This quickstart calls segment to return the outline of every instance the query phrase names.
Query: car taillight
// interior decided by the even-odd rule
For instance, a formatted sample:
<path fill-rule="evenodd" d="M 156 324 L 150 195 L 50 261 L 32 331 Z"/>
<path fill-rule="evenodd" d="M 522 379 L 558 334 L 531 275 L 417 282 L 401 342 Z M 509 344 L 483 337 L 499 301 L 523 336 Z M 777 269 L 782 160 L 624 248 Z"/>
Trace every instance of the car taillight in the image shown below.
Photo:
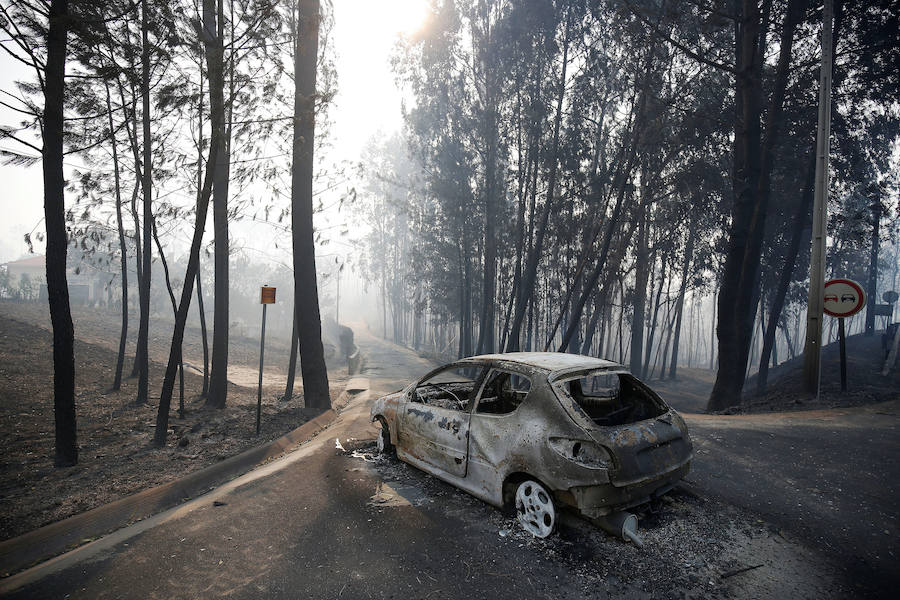
<path fill-rule="evenodd" d="M 595 469 L 607 469 L 613 466 L 613 460 L 607 449 L 591 441 L 570 439 L 566 438 L 551 437 L 549 440 L 551 448 L 563 457 L 584 467 Z"/>

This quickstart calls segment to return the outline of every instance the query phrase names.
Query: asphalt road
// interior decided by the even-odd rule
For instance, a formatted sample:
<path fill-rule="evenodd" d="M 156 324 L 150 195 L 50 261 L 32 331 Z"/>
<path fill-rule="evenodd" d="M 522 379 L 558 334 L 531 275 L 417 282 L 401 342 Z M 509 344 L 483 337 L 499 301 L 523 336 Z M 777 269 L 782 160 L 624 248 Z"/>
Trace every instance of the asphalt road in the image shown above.
<path fill-rule="evenodd" d="M 896 460 L 896 415 L 862 411 L 846 415 L 689 417 L 698 453 L 687 492 L 681 491 L 641 519 L 647 546 L 643 551 L 610 538 L 578 519 L 567 519 L 556 538 L 538 541 L 518 530 L 513 518 L 399 462 L 368 456 L 376 430 L 368 422 L 368 401 L 353 401 L 330 429 L 290 456 L 207 495 L 66 557 L 9 596 L 20 598 L 404 598 L 783 597 L 885 597 L 896 588 Z M 373 390 L 368 400 L 424 373 L 431 364 L 399 348 L 363 338 Z"/>
<path fill-rule="evenodd" d="M 491 518 L 500 518 L 496 510 L 436 482 L 427 482 L 433 493 L 449 495 L 449 502 L 427 507 L 417 506 L 425 492 L 410 486 L 400 489 L 413 500 L 385 491 L 383 477 L 365 460 L 335 447 L 338 439 L 350 447 L 349 436 L 375 437 L 375 428 L 368 423 L 368 407 L 360 402 L 343 414 L 340 422 L 310 444 L 301 460 L 225 492 L 202 497 L 148 529 L 14 592 L 12 598 L 219 598 L 424 598 L 491 597 L 520 599 L 523 595 L 581 597 L 592 597 L 592 590 L 571 596 L 564 570 L 532 548 L 514 547 L 508 537 L 499 536 Z M 378 354 L 390 375 L 375 379 L 377 393 L 393 389 L 398 371 L 402 379 L 421 374 L 431 364 L 386 346 Z M 390 469 L 413 470 L 393 459 Z M 380 493 L 385 502 L 371 500 Z"/>
<path fill-rule="evenodd" d="M 900 589 L 898 499 L 900 495 L 900 464 L 897 459 L 900 448 L 900 401 L 865 407 L 789 413 L 724 416 L 688 415 L 687 420 L 695 443 L 696 459 L 689 479 L 700 491 L 754 512 L 787 536 L 795 536 L 833 558 L 844 580 L 862 595 L 893 597 Z"/>

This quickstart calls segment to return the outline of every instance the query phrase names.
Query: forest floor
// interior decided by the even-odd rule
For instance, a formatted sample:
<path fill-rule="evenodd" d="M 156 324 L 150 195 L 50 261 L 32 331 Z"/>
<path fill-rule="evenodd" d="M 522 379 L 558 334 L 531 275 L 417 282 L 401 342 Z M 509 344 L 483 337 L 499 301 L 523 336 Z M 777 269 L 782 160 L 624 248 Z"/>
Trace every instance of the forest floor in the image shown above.
<path fill-rule="evenodd" d="M 870 405 L 900 399 L 900 364 L 886 376 L 881 375 L 884 359 L 881 338 L 882 331 L 878 331 L 874 336 L 854 335 L 846 338 L 847 372 L 847 392 L 840 390 L 840 358 L 838 342 L 827 345 L 822 354 L 820 393 L 818 399 L 804 391 L 802 354 L 769 370 L 767 390 L 761 393 L 756 391 L 757 375 L 753 374 L 747 379 L 741 404 L 722 412 L 734 414 L 804 411 Z M 704 413 L 710 393 L 715 382 L 716 372 L 706 369 L 678 367 L 676 379 L 654 380 L 647 381 L 664 399 L 681 412 Z"/>
<path fill-rule="evenodd" d="M 285 402 L 283 395 L 288 351 L 286 342 L 277 338 L 267 341 L 268 364 L 265 368 L 260 436 L 255 435 L 259 340 L 231 335 L 227 409 L 207 409 L 200 395 L 202 388 L 202 351 L 198 328 L 186 331 L 185 362 L 200 369 L 185 368 L 185 416 L 178 418 L 179 395 L 177 382 L 172 403 L 166 447 L 152 447 L 160 389 L 167 356 L 171 323 L 151 321 L 150 346 L 150 401 L 145 406 L 134 405 L 138 379 L 130 377 L 138 317 L 130 317 L 130 342 L 120 391 L 110 391 L 115 369 L 120 323 L 118 314 L 101 309 L 73 307 L 76 339 L 76 405 L 79 464 L 69 469 L 53 468 L 54 438 L 52 338 L 47 305 L 0 301 L 0 438 L 0 540 L 4 540 L 117 499 L 175 479 L 283 435 L 305 422 L 299 411 L 304 407 L 301 378 L 298 373 L 293 397 Z M 332 401 L 346 383 L 346 366 L 328 363 Z"/>
<path fill-rule="evenodd" d="M 747 379 L 742 405 L 731 412 L 745 413 L 777 411 L 810 410 L 868 405 L 900 399 L 900 365 L 896 365 L 887 376 L 880 375 L 885 359 L 881 337 L 882 331 L 876 331 L 872 337 L 859 334 L 846 337 L 846 355 L 847 391 L 842 393 L 840 385 L 840 360 L 839 345 L 836 341 L 824 347 L 822 352 L 820 393 L 818 399 L 804 391 L 803 364 L 803 355 L 798 356 L 777 366 L 769 372 L 767 390 L 761 393 L 756 392 L 756 375 Z"/>

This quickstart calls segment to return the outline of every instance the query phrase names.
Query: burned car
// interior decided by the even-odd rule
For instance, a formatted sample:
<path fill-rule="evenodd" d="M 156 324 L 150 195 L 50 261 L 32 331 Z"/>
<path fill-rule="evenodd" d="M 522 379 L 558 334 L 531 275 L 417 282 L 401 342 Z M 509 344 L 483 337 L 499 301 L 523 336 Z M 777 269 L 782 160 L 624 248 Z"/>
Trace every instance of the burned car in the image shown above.
<path fill-rule="evenodd" d="M 376 400 L 370 416 L 381 425 L 377 448 L 383 452 L 395 451 L 399 458 L 497 507 L 514 509 L 522 526 L 534 535 L 544 538 L 556 529 L 559 509 L 568 507 L 597 522 L 666 493 L 688 472 L 693 448 L 683 419 L 649 388 L 619 364 L 595 358 L 561 353 L 524 352 L 475 356 L 439 368 L 400 391 Z"/>

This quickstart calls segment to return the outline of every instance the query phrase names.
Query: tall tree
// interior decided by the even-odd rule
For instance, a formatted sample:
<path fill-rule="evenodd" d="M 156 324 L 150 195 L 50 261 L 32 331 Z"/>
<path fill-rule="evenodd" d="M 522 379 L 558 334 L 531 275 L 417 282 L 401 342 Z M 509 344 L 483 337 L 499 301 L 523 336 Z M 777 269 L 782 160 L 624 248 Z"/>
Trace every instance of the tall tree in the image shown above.
<path fill-rule="evenodd" d="M 112 150 L 116 214 L 121 270 L 121 323 L 119 345 L 112 390 L 119 390 L 121 386 L 126 348 L 128 325 L 128 273 L 126 236 L 123 219 L 119 159 L 117 141 L 113 119 L 113 111 L 109 83 L 105 81 L 106 102 L 109 132 Z"/>
<path fill-rule="evenodd" d="M 142 222 L 143 228 L 142 273 L 140 283 L 140 322 L 137 343 L 136 359 L 139 363 L 139 377 L 136 403 L 143 404 L 148 401 L 149 379 L 149 354 L 148 349 L 151 282 L 151 227 L 153 219 L 152 206 L 152 178 L 153 174 L 150 99 L 150 54 L 148 0 L 141 0 L 141 87 L 143 154 L 141 168 L 141 187 L 143 214 Z"/>
<path fill-rule="evenodd" d="M 47 31 L 47 54 L 44 72 L 43 151 L 44 210 L 47 234 L 46 276 L 53 335 L 55 444 L 54 464 L 58 467 L 77 465 L 78 453 L 76 438 L 74 337 L 66 275 L 68 239 L 65 224 L 65 181 L 63 173 L 63 153 L 65 68 L 69 20 L 67 0 L 51 0 L 49 12 L 49 27 Z"/>
<path fill-rule="evenodd" d="M 226 109 L 224 97 L 225 81 L 224 37 L 225 33 L 225 18 L 223 0 L 203 0 L 202 11 L 202 38 L 206 51 L 210 104 L 210 116 L 213 139 L 217 145 L 214 153 L 216 157 L 213 188 L 214 264 L 214 295 L 213 340 L 209 389 L 207 404 L 217 408 L 224 408 L 226 403 L 229 331 L 229 273 L 228 202 L 230 162 L 228 147 Z"/>
<path fill-rule="evenodd" d="M 317 98 L 316 81 L 321 14 L 319 0 L 298 0 L 297 27 L 294 50 L 294 137 L 292 153 L 291 183 L 294 280 L 294 307 L 297 321 L 305 404 L 307 408 L 327 410 L 331 405 L 321 332 L 321 325 L 316 274 L 315 248 L 313 224 L 313 185 L 316 102 Z"/>
<path fill-rule="evenodd" d="M 520 332 L 528 305 L 534 292 L 538 266 L 542 256 L 549 218 L 554 202 L 554 195 L 556 191 L 559 160 L 559 142 L 566 88 L 566 77 L 570 39 L 571 12 L 567 10 L 565 22 L 559 78 L 556 87 L 556 104 L 549 158 L 550 163 L 546 196 L 539 225 L 537 225 L 535 242 L 527 258 L 524 273 L 520 281 L 512 324 L 507 343 L 506 351 L 518 351 Z M 546 33 L 551 36 L 555 35 L 555 30 L 551 29 Z M 535 192 L 537 186 L 535 181 L 534 188 Z"/>
<path fill-rule="evenodd" d="M 480 0 L 473 9 L 472 27 L 473 45 L 477 54 L 474 68 L 479 96 L 478 126 L 484 165 L 482 195 L 483 206 L 484 258 L 482 297 L 482 307 L 480 319 L 480 330 L 475 353 L 492 353 L 495 349 L 495 320 L 497 264 L 497 239 L 496 234 L 499 199 L 498 192 L 499 98 L 502 74 L 496 60 L 494 35 L 500 7 L 497 3 L 486 0 Z"/>
<path fill-rule="evenodd" d="M 734 204 L 727 251 L 719 297 L 719 322 L 717 331 L 719 346 L 719 370 L 708 404 L 708 410 L 717 410 L 739 403 L 747 369 L 755 312 L 759 297 L 759 268 L 770 194 L 774 146 L 782 124 L 781 117 L 794 37 L 803 0 L 790 0 L 784 16 L 779 57 L 773 90 L 766 111 L 765 134 L 762 128 L 763 108 L 762 68 L 766 47 L 765 22 L 757 0 L 743 0 L 741 7 L 741 18 L 736 27 L 735 97 L 736 107 L 734 154 Z"/>
<path fill-rule="evenodd" d="M 648 244 L 648 233 L 647 198 L 649 192 L 645 183 L 642 187 L 641 193 L 642 199 L 636 213 L 637 225 L 637 245 L 635 249 L 635 283 L 630 346 L 631 350 L 629 367 L 632 373 L 639 377 L 643 374 L 642 361 L 646 304 L 646 292 L 650 270 Z"/>
<path fill-rule="evenodd" d="M 220 147 L 216 142 L 217 131 L 213 130 L 209 158 L 207 162 L 204 183 L 198 198 L 196 217 L 185 278 L 175 317 L 175 324 L 158 409 L 153 443 L 158 447 L 164 447 L 168 428 L 168 420 L 176 373 L 181 365 L 182 346 L 185 327 L 192 294 L 194 279 L 198 281 L 200 250 L 204 233 L 216 165 L 217 153 Z"/>
<path fill-rule="evenodd" d="M 674 335 L 672 346 L 672 357 L 668 375 L 670 379 L 675 379 L 678 361 L 684 303 L 689 278 L 688 276 L 693 258 L 693 252 L 697 226 L 695 224 L 693 218 L 689 218 L 687 238 L 680 279 L 681 279 L 675 310 L 676 316 Z"/>

